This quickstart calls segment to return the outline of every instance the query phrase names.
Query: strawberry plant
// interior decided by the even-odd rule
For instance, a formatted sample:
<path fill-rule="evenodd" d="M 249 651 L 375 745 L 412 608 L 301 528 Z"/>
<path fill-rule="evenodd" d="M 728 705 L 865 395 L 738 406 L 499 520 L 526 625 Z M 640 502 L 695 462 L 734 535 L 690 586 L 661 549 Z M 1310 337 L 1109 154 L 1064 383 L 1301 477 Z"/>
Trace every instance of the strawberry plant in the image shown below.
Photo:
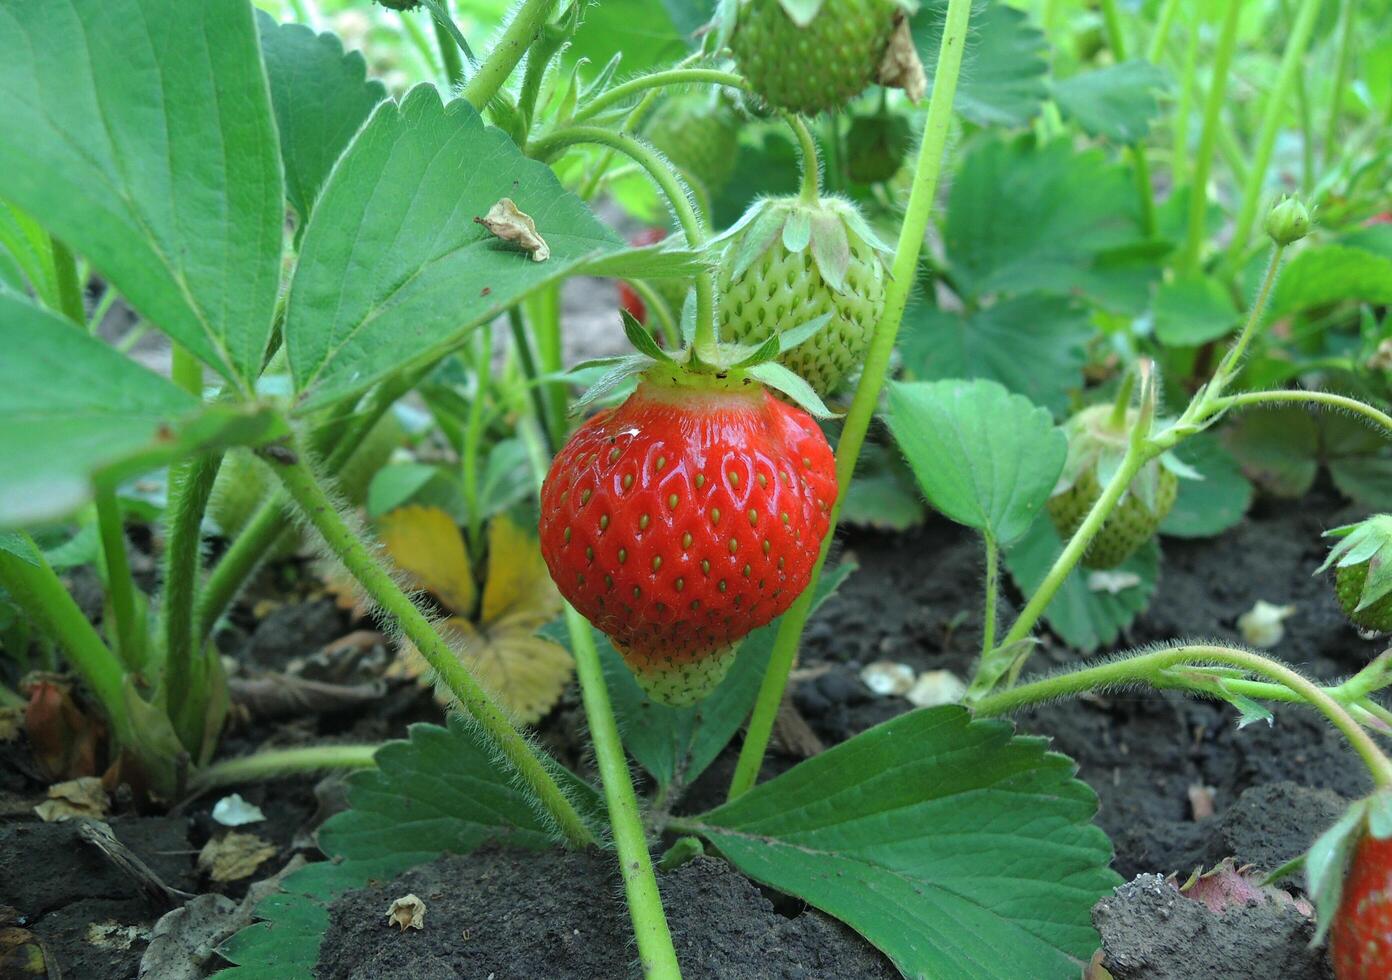
<path fill-rule="evenodd" d="M 1270 500 L 1327 495 L 1365 519 L 1330 529 L 1329 593 L 1355 627 L 1329 625 L 1331 647 L 1392 630 L 1392 363 L 1386 18 L 1353 2 L 1021 4 L 964 0 L 772 0 L 480 3 L 230 0 L 6 0 L 0 11 L 0 745 L 46 797 L 38 816 L 174 820 L 212 792 L 348 769 L 346 800 L 312 837 L 326 860 L 274 876 L 232 923 L 193 940 L 229 978 L 326 975 L 342 949 L 385 949 L 423 977 L 454 956 L 551 956 L 521 972 L 608 975 L 630 968 L 662 978 L 713 970 L 714 896 L 744 894 L 751 931 L 764 893 L 792 896 L 824 941 L 907 977 L 1013 978 L 1143 975 L 1106 947 L 1091 910 L 1120 883 L 1096 796 L 1073 761 L 1009 719 L 1048 702 L 1146 687 L 1219 704 L 1243 726 L 1301 708 L 1339 734 L 1373 785 L 1297 862 L 1340 980 L 1388 972 L 1387 864 L 1391 669 L 1378 657 L 1339 680 L 1284 663 L 1281 622 L 1296 606 L 1260 603 L 1252 648 L 1166 632 L 1164 645 L 1124 650 L 1185 560 L 1225 547 Z M 970 643 L 970 676 L 890 664 L 875 676 L 918 707 L 898 715 L 885 700 L 832 740 L 802 716 L 799 697 L 858 653 L 903 648 L 864 612 L 856 628 L 827 627 L 873 534 L 980 558 L 942 573 L 973 597 L 935 644 Z M 548 949 L 449 927 L 453 897 L 524 887 L 531 914 L 569 891 L 541 873 L 461 879 L 492 846 L 622 885 L 619 937 L 603 934 L 604 909 L 538 926 Z M 258 678 L 256 646 L 300 599 L 328 610 L 335 632 Z M 251 876 L 277 845 L 216 829 L 198 858 L 210 888 Z M 739 970 L 768 976 L 833 962 L 829 945 L 803 957 L 770 909 L 769 940 L 737 948 Z M 0 957 L 50 958 L 41 918 L 7 928 Z M 291 747 L 256 725 L 268 704 L 325 739 Z M 262 820 L 240 795 L 220 798 L 200 826 Z M 395 932 L 367 928 L 350 910 L 380 897 Z M 156 930 L 141 975 L 162 971 L 173 920 Z M 873 590 L 885 609 L 912 604 L 902 584 Z M 141 887 L 183 902 L 146 867 Z M 1204 895 L 1247 874 L 1205 876 Z M 1194 818 L 1215 804 L 1192 785 Z"/>

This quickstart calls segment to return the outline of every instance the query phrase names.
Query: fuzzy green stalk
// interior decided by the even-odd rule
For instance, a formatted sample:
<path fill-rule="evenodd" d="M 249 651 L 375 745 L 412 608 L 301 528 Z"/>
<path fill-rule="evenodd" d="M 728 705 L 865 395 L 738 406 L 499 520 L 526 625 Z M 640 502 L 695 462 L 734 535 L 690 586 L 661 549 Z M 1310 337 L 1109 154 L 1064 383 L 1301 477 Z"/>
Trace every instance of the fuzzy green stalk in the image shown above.
<path fill-rule="evenodd" d="M 1177 186 L 1185 182 L 1190 169 L 1189 152 L 1189 135 L 1191 115 L 1196 83 L 1198 56 L 1201 37 L 1201 15 L 1195 11 L 1189 14 L 1187 26 L 1188 33 L 1180 75 L 1181 81 L 1172 120 L 1172 147 L 1171 176 L 1172 184 Z"/>
<path fill-rule="evenodd" d="M 107 591 L 115 624 L 114 650 L 129 671 L 139 671 L 144 667 L 145 645 L 141 630 L 142 619 L 136 598 L 137 592 L 130 566 L 120 505 L 114 489 L 102 486 L 95 491 L 94 500 L 105 568 Z"/>
<path fill-rule="evenodd" d="M 1251 391 L 1217 398 L 1211 403 L 1216 413 L 1235 408 L 1289 404 L 1312 404 L 1340 410 L 1359 415 L 1383 429 L 1388 437 L 1392 439 L 1392 417 L 1370 405 L 1356 399 L 1328 392 L 1293 389 Z"/>
<path fill-rule="evenodd" d="M 534 748 L 513 725 L 491 696 L 480 686 L 425 615 L 404 592 L 346 520 L 304 460 L 302 449 L 295 445 L 266 457 L 300 512 L 319 533 L 330 551 L 340 560 L 384 614 L 393 621 L 427 661 L 439 678 L 513 767 L 571 845 L 584 848 L 597 841 Z"/>
<path fill-rule="evenodd" d="M 792 131 L 799 148 L 802 165 L 802 174 L 800 198 L 801 202 L 808 205 L 815 205 L 819 199 L 820 168 L 816 145 L 811 133 L 800 117 L 792 114 L 784 114 L 783 118 Z"/>
<path fill-rule="evenodd" d="M 1214 373 L 1214 383 L 1209 386 L 1206 393 L 1221 390 L 1237 371 L 1251 341 L 1260 328 L 1266 307 L 1274 290 L 1286 246 L 1277 244 L 1273 250 L 1258 293 L 1250 308 L 1242 330 L 1237 339 L 1225 354 Z"/>
<path fill-rule="evenodd" d="M 1228 250 L 1228 267 L 1233 270 L 1240 264 L 1258 215 L 1263 196 L 1266 176 L 1284 112 L 1289 100 L 1309 42 L 1320 7 L 1320 0 L 1302 0 L 1282 57 L 1275 83 L 1267 94 L 1259 133 L 1250 168 L 1243 189 L 1243 194 Z"/>
<path fill-rule="evenodd" d="M 1231 128 L 1224 126 L 1219 129 L 1217 144 L 1218 151 L 1228 168 L 1233 183 L 1240 186 L 1245 184 L 1249 170 L 1248 162 L 1244 157 L 1244 151 Z"/>
<path fill-rule="evenodd" d="M 1164 676 L 1164 671 L 1182 664 L 1218 664 L 1235 667 L 1272 680 L 1294 692 L 1324 715 L 1345 737 L 1367 766 L 1376 786 L 1381 787 L 1392 785 L 1392 764 L 1363 727 L 1351 716 L 1346 708 L 1315 683 L 1284 664 L 1247 651 L 1218 646 L 1190 645 L 1126 657 L 1048 677 L 982 698 L 973 707 L 977 715 L 983 717 L 1006 714 L 1031 705 L 1056 700 L 1102 688 L 1141 683 L 1164 687 L 1175 687 L 1174 679 Z"/>
<path fill-rule="evenodd" d="M 426 74 L 432 76 L 438 75 L 441 69 L 436 57 L 436 52 L 414 15 L 414 11 L 398 11 L 398 19 L 407 37 L 410 41 L 425 69 Z"/>
<path fill-rule="evenodd" d="M 949 0 L 937 64 L 909 201 L 897 245 L 884 309 L 868 350 L 861 378 L 841 432 L 836 458 L 839 493 L 830 515 L 830 525 L 808 586 L 781 619 L 770 660 L 759 691 L 729 791 L 730 799 L 743 795 L 755 784 L 815 593 L 859 454 L 879 399 L 917 267 L 942 166 L 972 4 L 971 0 Z"/>
<path fill-rule="evenodd" d="M 217 621 L 232 603 L 248 579 L 268 554 L 272 553 L 289 532 L 288 498 L 282 490 L 274 490 L 259 506 L 214 567 L 198 596 L 195 619 L 200 642 L 210 635 Z M 324 426 L 314 434 L 314 447 L 317 452 L 328 451 L 324 469 L 331 474 L 337 474 L 360 447 L 364 439 L 396 401 L 424 377 L 434 365 L 401 372 L 378 385 L 361 410 L 342 429 L 335 423 Z"/>
<path fill-rule="evenodd" d="M 462 96 L 479 111 L 498 93 L 546 23 L 557 0 L 522 0 L 513 17 L 486 57 L 462 89 Z"/>
<path fill-rule="evenodd" d="M 639 93 L 667 86 L 702 84 L 726 86 L 741 89 L 747 87 L 743 77 L 734 73 L 712 69 L 696 68 L 675 68 L 636 77 L 607 90 L 577 110 L 572 123 L 579 124 L 593 118 L 612 106 L 618 105 Z"/>
<path fill-rule="evenodd" d="M 1143 230 L 1147 236 L 1154 236 L 1156 229 L 1154 194 L 1145 147 L 1141 141 L 1130 145 L 1126 150 L 1132 161 Z M 1116 0 L 1102 0 L 1101 4 L 1110 47 L 1116 64 L 1127 61 L 1127 49 Z"/>
<path fill-rule="evenodd" d="M 375 755 L 383 743 L 372 744 L 337 744 L 266 750 L 220 762 L 201 770 L 191 782 L 191 790 L 195 793 L 226 786 L 279 778 L 285 776 L 325 770 L 350 770 L 376 767 Z"/>
<path fill-rule="evenodd" d="M 562 372 L 563 360 L 561 329 L 561 300 L 559 284 L 553 283 L 540 288 L 524 299 L 522 306 L 526 322 L 535 345 L 538 366 L 543 376 L 556 377 Z M 542 389 L 547 408 L 543 422 L 553 445 L 561 446 L 568 430 L 568 395 L 565 381 L 549 381 Z"/>
<path fill-rule="evenodd" d="M 447 0 L 421 0 L 431 14 L 438 48 L 443 64 L 444 72 L 450 85 L 457 86 L 464 80 L 464 73 L 460 54 L 461 50 L 471 63 L 475 60 L 467 41 L 460 31 L 449 11 Z"/>
<path fill-rule="evenodd" d="M 996 619 L 997 621 L 999 548 L 992 534 L 985 532 L 983 538 L 985 553 L 985 569 L 982 652 L 983 662 L 995 647 Z"/>
<path fill-rule="evenodd" d="M 1157 65 L 1165 50 L 1179 5 L 1179 0 L 1165 0 L 1156 19 L 1156 25 L 1145 55 L 1147 61 Z"/>
<path fill-rule="evenodd" d="M 565 604 L 565 616 L 591 739 L 604 790 L 612 832 L 643 973 L 649 980 L 667 980 L 681 976 L 653 867 L 642 818 L 590 625 L 569 604 Z"/>
<path fill-rule="evenodd" d="M 1205 229 L 1204 224 L 1208 197 L 1207 187 L 1227 93 L 1228 76 L 1236 47 L 1242 0 L 1227 0 L 1217 48 L 1214 55 L 1209 89 L 1206 97 L 1202 131 L 1190 181 L 1189 212 L 1185 244 L 1180 256 L 1179 269 L 1187 273 L 1197 272 L 1200 262 Z"/>
<path fill-rule="evenodd" d="M 548 160 L 570 145 L 589 143 L 611 148 L 628 157 L 645 170 L 667 199 L 683 230 L 689 248 L 699 249 L 705 244 L 707 236 L 704 223 L 693 206 L 686 190 L 667 163 L 651 146 L 629 135 L 591 126 L 576 126 L 560 130 L 537 141 L 531 148 L 539 159 Z M 714 272 L 704 268 L 695 277 L 696 303 L 696 329 L 693 352 L 703 360 L 713 362 L 716 339 L 714 311 Z"/>
<path fill-rule="evenodd" d="M 538 419 L 544 423 L 546 416 L 546 405 L 544 393 L 539 383 L 539 374 L 526 329 L 520 310 L 515 306 L 508 309 L 508 318 L 514 346 L 525 378 L 533 407 Z M 548 450 L 554 452 L 553 438 L 558 438 L 565 433 L 560 433 L 555 436 L 544 428 L 543 435 L 546 440 Z"/>
<path fill-rule="evenodd" d="M 1305 72 L 1302 67 L 1296 74 L 1295 93 L 1302 135 L 1301 144 L 1302 168 L 1301 173 L 1300 194 L 1308 199 L 1314 187 L 1316 163 L 1315 159 L 1316 147 L 1312 106 L 1310 102 Z"/>
<path fill-rule="evenodd" d="M 170 469 L 169 503 L 166 512 L 166 541 L 163 572 L 161 608 L 164 643 L 163 682 L 165 699 L 171 720 L 182 743 L 196 759 L 201 750 L 204 736 L 207 691 L 195 689 L 193 664 L 201 655 L 202 640 L 194 635 L 194 612 L 200 569 L 202 520 L 222 459 L 222 453 L 202 453 Z"/>
<path fill-rule="evenodd" d="M 26 555 L 19 555 L 0 548 L 0 583 L 33 622 L 62 648 L 70 662 L 105 710 L 116 740 L 123 745 L 135 744 L 133 724 L 126 705 L 123 673 L 120 663 L 103 641 L 39 550 L 28 536 L 20 533 Z"/>
<path fill-rule="evenodd" d="M 1007 645 L 1020 641 L 1028 637 L 1059 589 L 1080 560 L 1125 491 L 1145 463 L 1156 454 L 1139 441 L 1132 440 L 1119 466 L 1077 530 L 1068 542 L 1005 636 L 1002 644 Z"/>
<path fill-rule="evenodd" d="M 1342 0 L 1338 32 L 1336 63 L 1323 142 L 1323 158 L 1328 170 L 1341 148 L 1337 146 L 1340 119 L 1345 91 L 1348 81 L 1350 67 L 1357 7 L 1356 0 Z"/>
<path fill-rule="evenodd" d="M 470 559 L 476 566 L 483 556 L 483 514 L 478 492 L 480 459 L 492 355 L 492 330 L 481 330 L 474 339 L 473 364 L 475 379 L 474 396 L 470 404 L 464 432 L 461 456 L 461 485 L 467 511 L 467 542 Z"/>

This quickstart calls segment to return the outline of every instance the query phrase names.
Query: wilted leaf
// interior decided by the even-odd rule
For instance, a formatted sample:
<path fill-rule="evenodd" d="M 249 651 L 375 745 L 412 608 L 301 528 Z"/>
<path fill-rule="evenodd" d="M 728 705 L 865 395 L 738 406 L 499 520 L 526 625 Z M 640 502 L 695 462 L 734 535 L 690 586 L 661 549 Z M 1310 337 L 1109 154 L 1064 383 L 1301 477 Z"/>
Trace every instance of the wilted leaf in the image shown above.
<path fill-rule="evenodd" d="M 536 541 L 501 513 L 488 524 L 488 568 L 477 620 L 461 614 L 449 618 L 442 626 L 457 639 L 451 646 L 473 676 L 502 703 L 524 725 L 538 720 L 558 701 L 573 673 L 573 662 L 568 650 L 536 632 L 560 611 L 559 600 Z M 447 596 L 463 597 L 458 576 L 473 585 L 461 534 L 451 518 L 439 509 L 414 506 L 392 512 L 384 538 L 392 557 L 450 606 Z M 414 647 L 403 641 L 401 657 L 390 672 L 398 676 L 426 676 L 427 664 Z"/>
<path fill-rule="evenodd" d="M 399 931 L 403 932 L 408 928 L 422 931 L 426 908 L 425 903 L 414 894 L 408 894 L 392 901 L 386 913 L 388 925 L 397 927 Z"/>
<path fill-rule="evenodd" d="M 44 822 L 58 822 L 76 817 L 100 819 L 107 813 L 108 799 L 100 778 L 88 776 L 52 785 L 47 790 L 48 799 L 33 809 Z"/>
<path fill-rule="evenodd" d="M 231 831 L 220 837 L 211 838 L 203 847 L 197 858 L 197 868 L 209 875 L 212 881 L 222 883 L 236 881 L 252 876 L 262 864 L 277 853 L 277 847 L 253 834 Z"/>
<path fill-rule="evenodd" d="M 440 508 L 412 505 L 393 510 L 379 519 L 377 525 L 382 543 L 393 562 L 410 575 L 417 585 L 428 590 L 443 604 L 458 615 L 472 615 L 477 599 L 477 591 L 461 531 L 452 517 Z"/>
<path fill-rule="evenodd" d="M 494 204 L 485 215 L 475 217 L 475 222 L 481 224 L 492 234 L 502 240 L 516 245 L 523 251 L 527 252 L 535 262 L 545 262 L 550 256 L 550 249 L 539 233 L 532 217 L 521 211 L 511 199 L 504 197 Z"/>

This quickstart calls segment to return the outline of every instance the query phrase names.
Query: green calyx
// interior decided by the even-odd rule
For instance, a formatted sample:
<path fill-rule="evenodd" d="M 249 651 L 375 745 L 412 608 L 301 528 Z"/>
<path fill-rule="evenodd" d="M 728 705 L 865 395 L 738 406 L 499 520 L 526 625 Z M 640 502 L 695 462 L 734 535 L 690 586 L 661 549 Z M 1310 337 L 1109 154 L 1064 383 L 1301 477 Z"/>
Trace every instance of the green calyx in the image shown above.
<path fill-rule="evenodd" d="M 1359 627 L 1377 632 L 1392 632 L 1392 515 L 1379 514 L 1357 523 L 1329 530 L 1325 535 L 1340 538 L 1315 574 L 1323 573 L 1332 567 L 1336 572 L 1336 595 L 1341 606 L 1352 622 Z"/>
<path fill-rule="evenodd" d="M 827 325 L 808 339 L 784 346 L 778 361 L 823 396 L 833 391 L 859 366 L 883 310 L 888 279 L 887 258 L 891 251 L 878 239 L 853 204 L 839 198 L 780 197 L 761 200 L 716 242 L 722 249 L 717 281 L 719 331 L 725 340 L 756 347 L 822 319 Z"/>
<path fill-rule="evenodd" d="M 598 367 L 607 369 L 573 405 L 572 413 L 579 414 L 601 400 L 620 392 L 635 377 L 664 388 L 728 392 L 749 391 L 753 384 L 774 389 L 817 418 L 832 417 L 831 413 L 814 390 L 800 377 L 775 361 L 782 353 L 810 339 L 827 324 L 824 317 L 756 344 L 720 343 L 699 357 L 688 334 L 686 347 L 678 351 L 664 351 L 644 326 L 625 311 L 623 317 L 626 335 L 639 353 L 594 360 L 575 366 L 574 371 Z"/>

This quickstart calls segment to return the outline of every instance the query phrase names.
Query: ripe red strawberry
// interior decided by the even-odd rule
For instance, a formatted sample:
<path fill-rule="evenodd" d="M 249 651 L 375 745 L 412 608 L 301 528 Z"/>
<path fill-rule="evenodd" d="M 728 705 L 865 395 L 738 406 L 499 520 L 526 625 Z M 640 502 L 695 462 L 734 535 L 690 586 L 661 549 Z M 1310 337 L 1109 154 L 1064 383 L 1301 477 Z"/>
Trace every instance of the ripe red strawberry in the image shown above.
<path fill-rule="evenodd" d="M 1358 844 L 1346 877 L 1332 928 L 1330 949 L 1335 975 L 1338 980 L 1386 980 L 1392 976 L 1392 839 L 1377 839 L 1365 834 Z"/>
<path fill-rule="evenodd" d="M 540 544 L 548 569 L 565 599 L 610 637 L 648 694 L 659 703 L 690 705 L 707 694 L 724 678 L 741 638 L 784 612 L 809 581 L 837 493 L 833 455 L 823 435 L 807 412 L 779 401 L 753 380 L 689 374 L 670 364 L 648 371 L 634 394 L 619 407 L 598 414 L 579 429 L 555 458 L 541 493 Z"/>

